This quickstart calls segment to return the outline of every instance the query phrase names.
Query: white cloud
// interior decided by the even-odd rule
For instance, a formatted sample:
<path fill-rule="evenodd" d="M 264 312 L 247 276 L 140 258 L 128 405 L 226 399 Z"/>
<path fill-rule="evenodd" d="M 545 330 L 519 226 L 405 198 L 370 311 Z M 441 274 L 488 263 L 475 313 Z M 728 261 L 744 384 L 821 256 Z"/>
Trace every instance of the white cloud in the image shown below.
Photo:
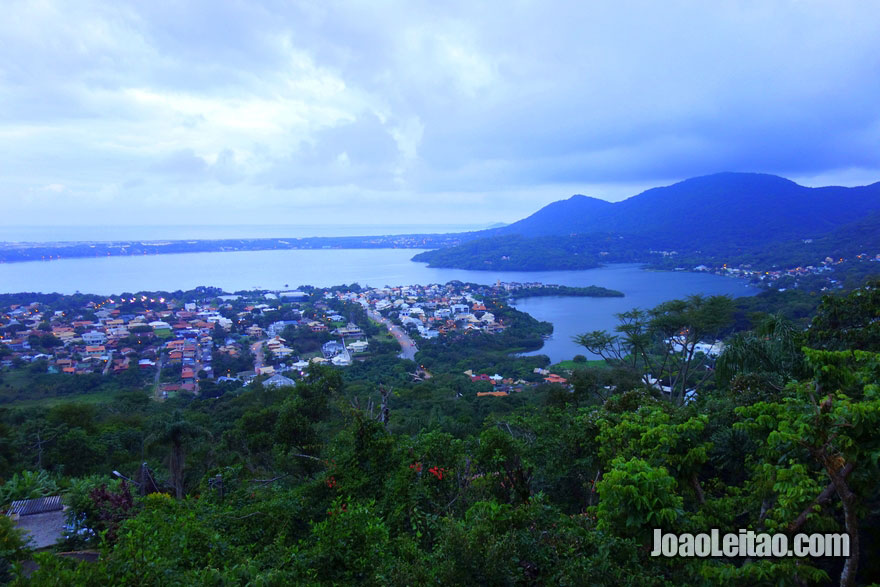
<path fill-rule="evenodd" d="M 306 218 L 425 220 L 426 204 L 437 222 L 461 221 L 461 201 L 468 213 L 508 221 L 576 191 L 616 199 L 648 186 L 720 170 L 765 171 L 811 182 L 847 183 L 880 179 L 880 125 L 875 4 L 869 1 L 704 3 L 631 1 L 613 4 L 512 2 L 414 4 L 406 2 L 174 3 L 39 0 L 9 2 L 0 21 L 0 102 L 0 202 L 11 217 L 25 212 L 75 221 L 117 221 L 172 204 L 178 214 L 205 214 L 205 202 L 217 208 L 216 221 L 265 219 L 281 222 Z"/>

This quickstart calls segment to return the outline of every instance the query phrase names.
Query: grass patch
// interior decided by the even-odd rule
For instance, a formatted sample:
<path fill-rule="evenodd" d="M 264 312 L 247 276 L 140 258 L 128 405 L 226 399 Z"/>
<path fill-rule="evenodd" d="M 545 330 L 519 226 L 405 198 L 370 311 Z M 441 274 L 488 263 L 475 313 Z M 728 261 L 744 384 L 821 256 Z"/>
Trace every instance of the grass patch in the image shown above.
<path fill-rule="evenodd" d="M 610 367 L 604 360 L 600 359 L 598 360 L 589 360 L 585 362 L 576 362 L 572 360 L 561 361 L 548 367 L 549 371 L 560 370 L 567 370 L 572 371 L 580 369 L 593 368 L 606 369 Z"/>
<path fill-rule="evenodd" d="M 384 342 L 396 342 L 396 339 L 387 330 L 383 328 L 378 334 L 369 338 L 370 341 L 374 340 L 381 343 Z"/>
<path fill-rule="evenodd" d="M 120 391 L 97 391 L 92 393 L 27 399 L 18 399 L 1 405 L 4 407 L 17 408 L 27 408 L 38 407 L 49 408 L 61 404 L 71 404 L 75 403 L 84 404 L 108 404 L 113 402 L 120 395 Z"/>

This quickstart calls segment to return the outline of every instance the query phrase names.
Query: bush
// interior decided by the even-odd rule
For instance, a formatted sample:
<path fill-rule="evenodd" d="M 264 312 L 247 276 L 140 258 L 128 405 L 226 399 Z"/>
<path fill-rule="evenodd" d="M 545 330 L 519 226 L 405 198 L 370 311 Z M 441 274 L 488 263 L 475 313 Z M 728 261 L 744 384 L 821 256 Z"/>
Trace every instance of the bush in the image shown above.
<path fill-rule="evenodd" d="M 4 515 L 0 515 L 0 584 L 5 584 L 11 580 L 11 563 L 17 560 L 21 560 L 27 552 L 27 541 L 24 534 L 20 529 L 16 528 L 12 520 L 8 517 Z"/>
<path fill-rule="evenodd" d="M 16 500 L 33 499 L 44 497 L 57 493 L 58 488 L 54 481 L 44 469 L 38 472 L 24 471 L 20 474 L 16 473 L 4 485 L 0 486 L 0 506 L 5 506 Z"/>

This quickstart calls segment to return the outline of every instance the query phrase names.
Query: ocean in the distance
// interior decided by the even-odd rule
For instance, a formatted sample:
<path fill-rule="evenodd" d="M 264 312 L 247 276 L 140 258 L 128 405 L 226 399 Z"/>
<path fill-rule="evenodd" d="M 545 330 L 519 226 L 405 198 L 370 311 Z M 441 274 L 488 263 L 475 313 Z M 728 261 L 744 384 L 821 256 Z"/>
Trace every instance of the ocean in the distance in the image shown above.
<path fill-rule="evenodd" d="M 464 232 L 485 229 L 488 225 L 462 224 L 397 224 L 353 225 L 336 224 L 328 225 L 292 225 L 288 224 L 268 225 L 187 225 L 139 225 L 133 226 L 117 225 L 81 226 L 0 226 L 0 242 L 26 243 L 47 242 L 163 240 L 211 240 L 236 239 L 374 236 L 404 234 L 428 234 Z"/>
<path fill-rule="evenodd" d="M 532 281 L 574 286 L 598 285 L 625 292 L 625 298 L 530 298 L 519 301 L 516 306 L 539 319 L 554 323 L 555 333 L 540 352 L 548 354 L 554 362 L 585 352 L 570 340 L 573 335 L 592 330 L 614 328 L 614 314 L 635 307 L 650 308 L 663 301 L 698 293 L 743 296 L 758 293 L 740 280 L 699 273 L 646 271 L 633 264 L 610 265 L 602 268 L 578 271 L 507 272 L 431 268 L 409 260 L 419 249 L 320 249 L 315 250 L 279 250 L 68 259 L 54 261 L 0 264 L 0 292 L 41 292 L 115 294 L 145 290 L 168 291 L 191 289 L 201 285 L 216 286 L 231 291 L 259 288 L 278 290 L 305 285 L 326 286 L 356 283 L 373 286 L 443 283 L 453 280 L 489 284 L 497 282 Z"/>

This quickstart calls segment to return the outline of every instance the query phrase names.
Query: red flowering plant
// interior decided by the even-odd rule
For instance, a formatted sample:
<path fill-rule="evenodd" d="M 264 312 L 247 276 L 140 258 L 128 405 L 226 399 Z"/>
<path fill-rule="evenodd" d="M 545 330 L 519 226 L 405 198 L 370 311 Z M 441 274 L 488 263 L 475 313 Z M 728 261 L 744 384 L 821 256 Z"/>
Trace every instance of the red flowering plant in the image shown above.
<path fill-rule="evenodd" d="M 336 477 L 338 470 L 335 459 L 326 460 L 326 458 L 323 463 L 327 469 L 326 474 L 327 476 L 324 480 L 324 484 L 330 489 L 335 489 L 338 487 L 339 483 Z"/>

